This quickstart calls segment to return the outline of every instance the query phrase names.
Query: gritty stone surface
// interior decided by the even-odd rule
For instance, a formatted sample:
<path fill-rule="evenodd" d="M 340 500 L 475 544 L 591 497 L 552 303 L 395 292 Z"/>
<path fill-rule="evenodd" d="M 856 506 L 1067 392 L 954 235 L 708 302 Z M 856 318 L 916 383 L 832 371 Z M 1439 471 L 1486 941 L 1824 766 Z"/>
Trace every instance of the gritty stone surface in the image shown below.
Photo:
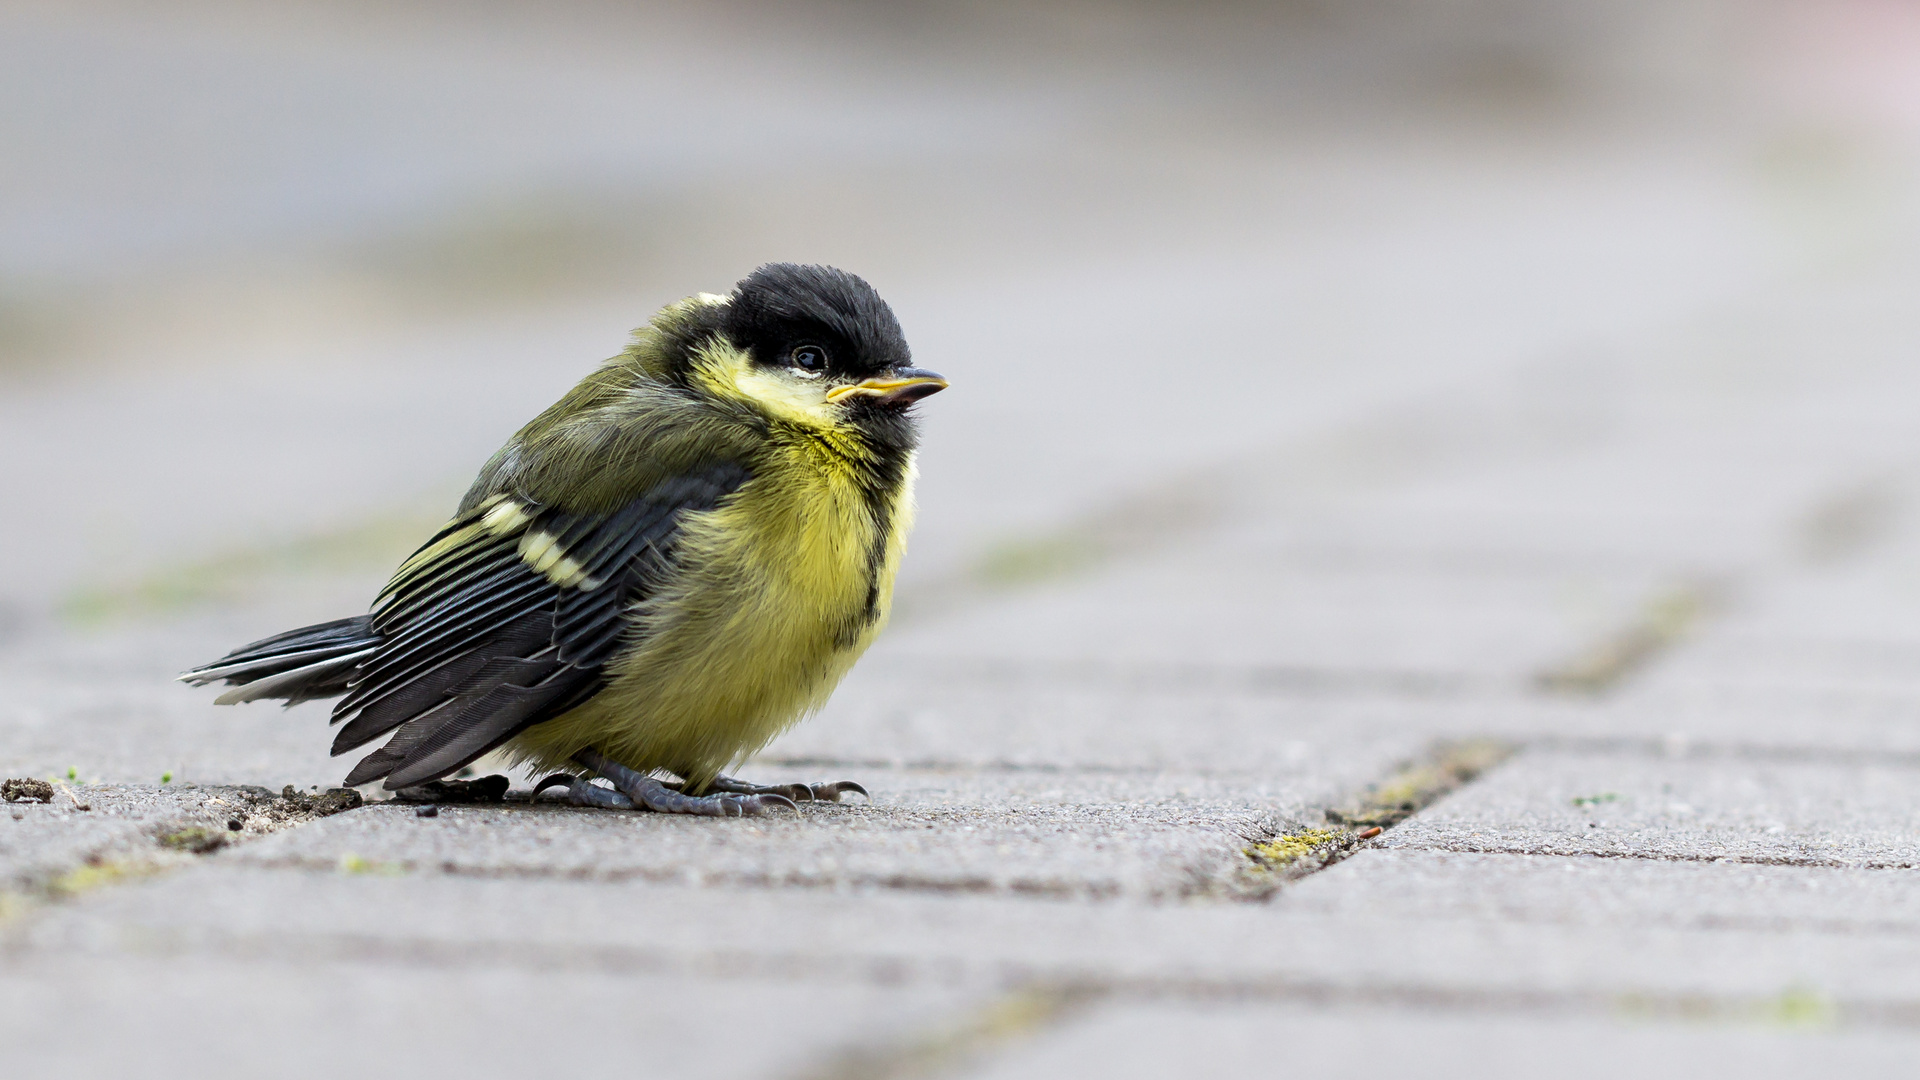
<path fill-rule="evenodd" d="M 227 843 L 227 833 L 245 830 L 251 822 L 259 832 L 264 808 L 274 802 L 270 792 L 225 788 L 135 789 L 117 786 L 57 785 L 55 797 L 48 803 L 13 803 L 0 808 L 0 879 L 13 889 L 33 888 L 78 867 L 124 860 L 155 862 L 171 852 Z M 241 830 L 228 829 L 229 820 L 240 824 Z"/>
<path fill-rule="evenodd" d="M 1908 936 L 1920 931 L 1920 872 L 1910 869 L 1869 869 L 1611 857 L 1469 853 L 1381 845 L 1357 853 L 1335 870 L 1295 883 L 1272 902 L 1277 911 L 1340 913 L 1358 918 L 1475 919 L 1503 923 L 1791 932 L 1809 930 L 1837 934 Z"/>
<path fill-rule="evenodd" d="M 54 784 L 55 797 L 47 803 L 9 804 L 0 822 L 0 880 L 16 891 L 51 885 L 57 890 L 69 887 L 61 876 L 87 868 L 116 867 L 137 872 L 176 865 L 181 854 L 205 854 L 279 830 L 360 806 L 359 794 L 345 789 L 298 791 L 289 787 L 278 794 L 259 787 L 181 785 L 168 788 Z"/>
<path fill-rule="evenodd" d="M 1409 678 L 1404 684 L 1366 672 L 1237 668 L 1207 663 L 1063 666 L 926 661 L 900 649 L 878 647 L 819 717 L 799 726 L 764 752 L 747 770 L 768 778 L 879 767 L 935 769 L 1196 776 L 1317 804 L 1330 803 L 1423 752 L 1433 740 L 1485 731 L 1531 733 L 1548 728 L 1558 709 L 1515 698 L 1481 696 L 1464 687 Z"/>
<path fill-rule="evenodd" d="M 1920 801 L 1915 798 L 1920 763 L 1860 754 L 1838 761 L 1789 753 L 1694 757 L 1683 752 L 1666 759 L 1633 754 L 1533 752 L 1524 754 L 1393 832 L 1384 843 L 1401 848 L 1553 854 L 1590 854 L 1655 859 L 1736 860 L 1812 866 L 1912 867 L 1920 862 Z"/>
<path fill-rule="evenodd" d="M 691 818 L 560 806 L 442 807 L 437 819 L 421 820 L 406 805 L 375 806 L 248 847 L 238 858 L 251 865 L 331 867 L 350 857 L 409 870 L 823 888 L 868 886 L 1072 897 L 1171 897 L 1224 889 L 1241 864 L 1240 848 L 1275 829 L 1297 805 L 1261 799 L 1241 785 L 1175 774 L 919 773 L 910 770 L 865 776 L 877 803 L 803 804 L 797 817 L 783 812 L 745 820 Z"/>
<path fill-rule="evenodd" d="M 1418 559 L 1338 562 L 1295 558 L 1289 549 L 1240 542 L 1232 535 L 1182 544 L 1151 559 L 1117 567 L 1093 581 L 1047 583 L 988 607 L 959 612 L 935 625 L 901 627 L 893 636 L 893 647 L 935 654 L 963 640 L 971 655 L 1029 664 L 1100 663 L 1122 668 L 1183 657 L 1232 668 L 1270 664 L 1279 656 L 1305 670 L 1373 672 L 1410 679 L 1493 682 L 1544 664 L 1578 647 L 1592 633 L 1589 619 L 1554 602 L 1569 577 L 1579 577 L 1610 594 L 1608 606 L 1626 606 L 1649 588 L 1651 575 L 1569 563 L 1548 574 L 1521 565 L 1508 572 L 1495 560 L 1480 574 Z"/>
<path fill-rule="evenodd" d="M 122 955 L 107 957 L 10 956 L 0 995 L 0 1033 L 12 1070 L 78 1075 L 148 1074 L 335 1076 L 350 1061 L 377 1062 L 380 1069 L 416 1074 L 444 1071 L 491 1074 L 510 1061 L 536 1070 L 558 1050 L 571 1058 L 588 1042 L 585 1056 L 607 1061 L 644 1059 L 653 1068 L 692 1075 L 711 1068 L 717 1054 L 746 1074 L 777 1075 L 846 1044 L 878 1038 L 966 1005 L 965 993 L 834 982 L 795 993 L 791 983 L 660 975 L 617 968 L 505 966 L 487 960 L 423 966 L 403 958 L 260 960 L 226 957 Z M 752 1038 L 739 1038 L 742 1016 L 752 1016 Z"/>
<path fill-rule="evenodd" d="M 1795 992 L 1867 1021 L 1898 1024 L 1920 1005 L 1920 940 L 1907 932 L 1846 923 L 1845 893 L 1818 918 L 1711 925 L 1663 919 L 1656 905 L 1644 919 L 1509 919 L 1497 907 L 1428 909 L 1389 880 L 1382 888 L 1402 901 L 1343 910 L 1338 904 L 1199 902 L 1148 904 L 878 887 L 800 888 L 722 882 L 709 886 L 532 875 L 477 876 L 406 870 L 362 859 L 319 870 L 248 866 L 241 849 L 216 854 L 186 870 L 100 891 L 15 922 L 4 937 L 14 955 L 223 955 L 303 960 L 358 958 L 425 965 L 470 964 L 707 974 L 731 971 L 793 981 L 825 969 L 850 982 L 985 989 L 1066 984 L 1169 996 L 1275 995 L 1292 999 L 1376 1000 L 1430 1006 L 1532 1002 L 1575 1013 L 1605 1012 L 1632 998 L 1659 1016 L 1725 1001 L 1731 1009 Z"/>

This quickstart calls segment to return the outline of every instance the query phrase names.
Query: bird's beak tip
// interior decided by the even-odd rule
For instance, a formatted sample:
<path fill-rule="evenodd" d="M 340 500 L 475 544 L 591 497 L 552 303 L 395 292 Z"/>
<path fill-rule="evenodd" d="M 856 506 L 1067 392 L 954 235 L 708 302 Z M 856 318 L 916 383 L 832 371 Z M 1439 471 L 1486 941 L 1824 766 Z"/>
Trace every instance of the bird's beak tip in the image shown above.
<path fill-rule="evenodd" d="M 917 401 L 947 388 L 950 382 L 935 372 L 910 368 L 901 368 L 894 371 L 890 377 L 868 379 L 856 384 L 838 388 L 828 394 L 828 401 L 837 402 L 853 397 L 871 397 L 884 404 L 903 405 Z"/>

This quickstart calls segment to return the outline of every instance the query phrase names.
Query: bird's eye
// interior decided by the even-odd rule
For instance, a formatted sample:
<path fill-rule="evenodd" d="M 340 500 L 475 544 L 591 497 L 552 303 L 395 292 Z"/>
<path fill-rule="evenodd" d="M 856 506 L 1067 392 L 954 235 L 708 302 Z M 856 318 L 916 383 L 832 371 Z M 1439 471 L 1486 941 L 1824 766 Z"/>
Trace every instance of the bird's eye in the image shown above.
<path fill-rule="evenodd" d="M 805 344 L 794 347 L 788 359 L 792 365 L 805 371 L 816 372 L 824 370 L 828 362 L 826 351 L 817 345 Z"/>

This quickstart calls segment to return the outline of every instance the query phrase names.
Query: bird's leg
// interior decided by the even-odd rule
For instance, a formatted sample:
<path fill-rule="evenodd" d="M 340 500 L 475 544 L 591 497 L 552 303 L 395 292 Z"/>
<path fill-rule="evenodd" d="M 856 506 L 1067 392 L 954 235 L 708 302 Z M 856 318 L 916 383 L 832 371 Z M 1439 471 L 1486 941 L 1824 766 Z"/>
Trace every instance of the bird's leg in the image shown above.
<path fill-rule="evenodd" d="M 777 805 L 798 811 L 794 801 L 782 791 L 720 792 L 698 796 L 689 795 L 654 778 L 612 761 L 596 751 L 585 749 L 574 755 L 574 761 L 613 783 L 617 793 L 629 801 L 632 807 L 668 813 L 731 817 L 760 815 Z M 569 798 L 574 800 L 582 788 L 594 787 L 583 781 L 570 785 Z M 593 801 L 591 805 L 613 805 L 605 801 Z M 604 797 L 588 794 L 587 799 L 599 800 Z"/>
<path fill-rule="evenodd" d="M 750 795 L 780 795 L 796 801 L 825 801 L 838 802 L 842 794 L 850 792 L 856 793 L 871 801 L 871 796 L 863 786 L 853 781 L 828 782 L 808 784 L 759 785 L 722 775 L 714 777 L 706 786 L 706 791 Z M 687 785 L 683 783 L 671 786 L 684 791 Z"/>

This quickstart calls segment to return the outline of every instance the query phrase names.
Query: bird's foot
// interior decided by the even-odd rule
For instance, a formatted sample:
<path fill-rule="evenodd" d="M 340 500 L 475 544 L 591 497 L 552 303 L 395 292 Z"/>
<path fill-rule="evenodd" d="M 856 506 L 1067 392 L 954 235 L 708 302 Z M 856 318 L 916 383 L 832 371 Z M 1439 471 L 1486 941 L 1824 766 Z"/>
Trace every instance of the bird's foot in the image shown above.
<path fill-rule="evenodd" d="M 857 782 L 844 781 L 807 784 L 759 785 L 722 775 L 715 778 L 707 784 L 707 791 L 746 795 L 779 795 L 795 801 L 817 801 L 838 802 L 843 794 L 852 792 L 872 801 L 867 790 Z M 684 784 L 670 786 L 684 790 Z"/>
<path fill-rule="evenodd" d="M 613 809 L 634 809 L 635 804 L 633 800 L 621 792 L 594 784 L 585 777 L 567 773 L 549 775 L 533 788 L 532 798 L 537 799 L 541 792 L 554 787 L 565 787 L 568 802 L 575 806 L 592 806 Z"/>
<path fill-rule="evenodd" d="M 744 792 L 723 791 L 697 796 L 689 795 L 654 778 L 612 761 L 594 750 L 584 750 L 574 756 L 575 761 L 613 784 L 615 790 L 610 791 L 568 774 L 560 774 L 542 781 L 535 792 L 550 786 L 568 785 L 568 800 L 576 804 L 651 810 L 655 812 L 723 817 L 758 816 L 778 806 L 797 811 L 794 800 L 781 790 L 759 790 Z"/>

